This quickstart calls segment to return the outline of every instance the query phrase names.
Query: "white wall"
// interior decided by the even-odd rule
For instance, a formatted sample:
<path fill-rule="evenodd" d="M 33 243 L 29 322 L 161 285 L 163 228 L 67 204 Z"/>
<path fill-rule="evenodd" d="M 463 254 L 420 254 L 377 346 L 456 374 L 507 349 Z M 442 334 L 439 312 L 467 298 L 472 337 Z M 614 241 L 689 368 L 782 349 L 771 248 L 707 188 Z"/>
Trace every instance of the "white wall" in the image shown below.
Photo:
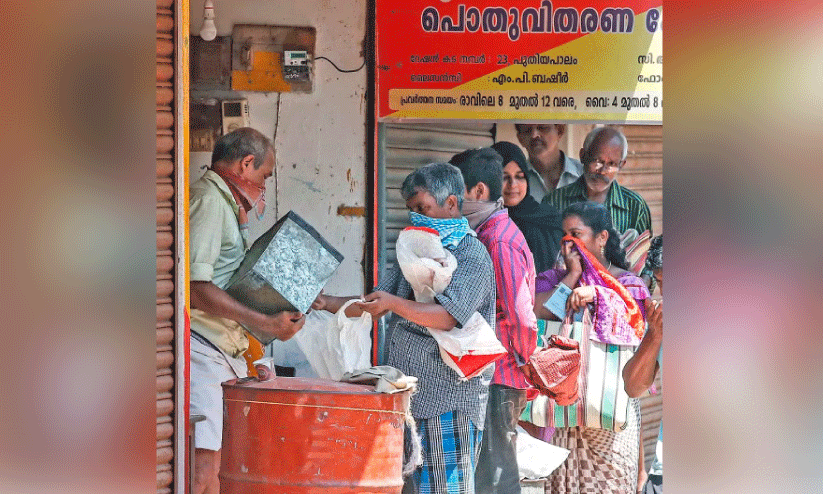
<path fill-rule="evenodd" d="M 276 155 L 275 175 L 267 182 L 267 211 L 262 223 L 252 219 L 250 234 L 254 239 L 275 223 L 278 217 L 291 209 L 305 219 L 344 255 L 345 259 L 325 290 L 331 294 L 359 294 L 363 292 L 364 278 L 361 264 L 364 253 L 366 218 L 337 216 L 338 205 L 366 207 L 366 102 L 367 74 L 365 68 L 355 73 L 339 73 L 325 60 L 315 61 L 314 88 L 312 94 L 240 92 L 249 100 L 251 126 L 275 139 Z M 284 2 L 272 0 L 214 0 L 218 36 L 231 35 L 233 25 L 242 23 L 315 27 L 317 32 L 315 54 L 330 58 L 342 69 L 357 68 L 364 62 L 360 54 L 366 31 L 366 0 L 339 2 Z M 210 153 L 191 153 L 191 181 L 196 180 L 210 163 Z M 191 35 L 197 36 L 202 24 L 202 1 L 192 0 L 191 5 Z"/>

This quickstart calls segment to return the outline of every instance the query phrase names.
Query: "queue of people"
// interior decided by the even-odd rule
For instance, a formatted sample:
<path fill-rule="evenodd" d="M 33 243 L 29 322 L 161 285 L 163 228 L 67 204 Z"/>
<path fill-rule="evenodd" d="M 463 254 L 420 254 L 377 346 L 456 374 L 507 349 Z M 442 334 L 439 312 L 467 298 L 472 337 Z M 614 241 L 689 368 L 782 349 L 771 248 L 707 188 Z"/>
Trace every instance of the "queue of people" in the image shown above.
<path fill-rule="evenodd" d="M 431 163 L 408 174 L 400 189 L 412 225 L 437 231 L 443 247 L 453 254 L 458 264 L 446 289 L 427 304 L 415 300 L 411 286 L 397 266 L 380 279 L 373 291 L 362 297 L 319 294 L 311 309 L 336 312 L 352 298 L 363 299 L 348 305 L 345 316 L 356 317 L 365 311 L 376 317 L 387 316 L 386 364 L 418 379 L 418 390 L 410 404 L 422 445 L 422 464 L 405 481 L 403 493 L 520 493 L 516 447 L 517 425 L 528 402 L 537 396 L 527 365 L 538 346 L 538 319 L 558 320 L 545 304 L 562 287 L 570 292 L 565 303 L 568 311 L 590 310 L 596 331 L 607 332 L 611 341 L 637 350 L 622 370 L 628 401 L 627 423 L 620 432 L 582 426 L 540 430 L 539 438 L 570 450 L 567 460 L 552 473 L 545 492 L 576 493 L 591 492 L 631 494 L 639 487 L 662 493 L 662 464 L 655 463 L 647 485 L 639 486 L 640 412 L 637 397 L 650 387 L 659 366 L 662 336 L 662 304 L 652 303 L 649 288 L 629 267 L 619 239 L 625 229 L 651 230 L 651 213 L 641 197 L 615 181 L 627 155 L 626 139 L 618 129 L 598 126 L 586 137 L 578 162 L 557 149 L 557 142 L 566 126 L 517 124 L 518 139 L 530 154 L 528 160 L 517 145 L 505 142 L 457 154 L 447 163 Z M 192 410 L 206 416 L 205 439 L 197 438 L 198 450 L 194 493 L 218 493 L 217 469 L 220 457 L 220 381 L 247 375 L 239 357 L 245 349 L 238 323 L 259 327 L 284 341 L 299 330 L 304 319 L 301 313 L 260 314 L 230 300 L 221 287 L 239 265 L 246 240 L 243 233 L 248 211 L 262 212 L 265 206 L 263 187 L 274 161 L 272 142 L 249 128 L 224 135 L 217 143 L 208 174 L 191 188 Z M 507 353 L 477 377 L 462 380 L 442 361 L 437 344 L 428 328 L 445 331 L 465 325 L 476 312 L 492 327 Z M 661 253 L 648 256 L 647 270 L 662 286 L 662 236 L 651 242 Z"/>

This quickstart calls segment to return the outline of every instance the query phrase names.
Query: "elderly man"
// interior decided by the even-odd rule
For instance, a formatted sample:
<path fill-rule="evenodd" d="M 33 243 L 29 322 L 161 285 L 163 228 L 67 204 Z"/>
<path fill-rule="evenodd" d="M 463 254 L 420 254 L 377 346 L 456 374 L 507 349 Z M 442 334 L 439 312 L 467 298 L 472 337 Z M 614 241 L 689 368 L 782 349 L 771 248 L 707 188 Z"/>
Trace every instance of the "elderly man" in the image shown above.
<path fill-rule="evenodd" d="M 540 203 L 544 196 L 557 188 L 567 185 L 575 181 L 583 172 L 583 165 L 575 159 L 567 155 L 558 147 L 560 138 L 565 134 L 567 128 L 566 124 L 515 124 L 518 139 L 521 145 L 527 149 L 529 157 L 529 163 L 528 178 L 530 195 Z"/>
<path fill-rule="evenodd" d="M 496 284 L 496 334 L 508 353 L 497 361 L 489 392 L 485 429 L 475 478 L 477 493 L 516 494 L 521 493 L 516 452 L 517 420 L 527 403 L 527 393 L 532 387 L 527 380 L 523 370 L 537 346 L 537 324 L 534 312 L 535 267 L 532 254 L 521 231 L 510 218 L 502 203 L 503 158 L 492 147 L 465 151 L 453 157 L 450 162 L 461 170 L 466 186 L 466 193 L 462 211 L 488 251 L 494 265 Z"/>
<path fill-rule="evenodd" d="M 376 317 L 392 312 L 388 325 L 389 342 L 387 364 L 418 378 L 418 393 L 411 399 L 411 412 L 417 423 L 422 442 L 423 465 L 406 480 L 403 493 L 450 493 L 471 494 L 475 492 L 474 472 L 480 450 L 491 369 L 465 382 L 442 360 L 437 343 L 426 328 L 449 330 L 465 324 L 476 311 L 494 328 L 495 322 L 495 284 L 492 263 L 484 246 L 478 241 L 461 212 L 465 189 L 459 170 L 450 164 L 436 163 L 422 167 L 406 177 L 401 188 L 412 225 L 436 230 L 444 247 L 452 252 L 458 263 L 447 288 L 430 303 L 422 303 L 414 300 L 412 287 L 397 266 L 381 279 L 375 291 L 365 296 L 365 302 L 355 302 L 345 311 L 348 316 L 359 316 L 364 310 Z M 320 295 L 312 307 L 336 312 L 350 297 Z"/>
<path fill-rule="evenodd" d="M 211 168 L 190 187 L 190 234 L 191 356 L 191 414 L 205 415 L 206 421 L 197 424 L 195 435 L 196 454 L 194 466 L 195 479 L 194 494 L 217 494 L 219 490 L 218 472 L 220 464 L 223 419 L 222 382 L 247 375 L 247 366 L 241 354 L 248 348 L 248 339 L 241 325 L 254 328 L 282 340 L 287 340 L 301 328 L 305 320 L 300 312 L 282 312 L 275 315 L 262 314 L 243 305 L 224 291 L 227 283 L 241 263 L 250 244 L 247 237 L 248 213 L 253 210 L 261 217 L 265 207 L 265 180 L 272 175 L 275 162 L 273 144 L 262 133 L 250 128 L 241 128 L 223 136 L 215 143 Z"/>
<path fill-rule="evenodd" d="M 648 229 L 651 235 L 651 216 L 649 208 L 644 199 L 637 193 L 619 185 L 616 179 L 619 172 L 625 164 L 628 144 L 625 137 L 618 129 L 611 127 L 596 127 L 586 137 L 579 156 L 584 167 L 584 174 L 574 182 L 558 189 L 545 196 L 543 202 L 552 205 L 562 211 L 569 205 L 577 202 L 592 201 L 604 204 L 611 214 L 613 225 L 619 235 L 632 228 L 640 234 Z"/>

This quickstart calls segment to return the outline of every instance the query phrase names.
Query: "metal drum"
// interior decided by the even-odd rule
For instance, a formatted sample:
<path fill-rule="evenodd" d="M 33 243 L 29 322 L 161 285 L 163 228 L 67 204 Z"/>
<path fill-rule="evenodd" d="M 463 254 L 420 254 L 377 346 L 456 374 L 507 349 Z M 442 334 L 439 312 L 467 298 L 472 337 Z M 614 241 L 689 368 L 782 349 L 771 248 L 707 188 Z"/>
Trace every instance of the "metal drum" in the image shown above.
<path fill-rule="evenodd" d="M 224 399 L 224 423 L 221 466 L 219 475 L 222 494 L 234 493 L 297 494 L 400 493 L 402 489 L 403 433 L 405 412 L 409 402 L 409 392 L 390 394 L 377 393 L 372 386 L 351 384 L 318 379 L 275 377 L 269 381 L 233 380 L 223 383 Z"/>

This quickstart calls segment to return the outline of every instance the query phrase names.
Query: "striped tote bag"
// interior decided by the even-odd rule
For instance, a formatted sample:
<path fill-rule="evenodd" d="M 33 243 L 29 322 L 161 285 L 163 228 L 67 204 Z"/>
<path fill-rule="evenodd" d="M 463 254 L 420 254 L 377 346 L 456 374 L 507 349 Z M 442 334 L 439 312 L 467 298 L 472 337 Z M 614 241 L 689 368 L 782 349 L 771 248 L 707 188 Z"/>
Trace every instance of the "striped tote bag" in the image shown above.
<path fill-rule="evenodd" d="M 592 317 L 587 307 L 583 314 L 582 321 L 574 321 L 570 336 L 580 343 L 581 359 L 581 371 L 578 378 L 580 400 L 568 406 L 560 406 L 550 398 L 541 394 L 527 405 L 520 419 L 539 426 L 560 428 L 580 426 L 605 429 L 618 432 L 625 428 L 629 409 L 629 398 L 624 389 L 622 370 L 626 363 L 634 354 L 636 347 L 629 346 L 606 344 L 590 339 L 590 335 L 593 330 Z M 538 320 L 538 329 L 541 341 L 546 341 L 551 334 L 560 334 L 561 323 L 554 321 Z"/>

